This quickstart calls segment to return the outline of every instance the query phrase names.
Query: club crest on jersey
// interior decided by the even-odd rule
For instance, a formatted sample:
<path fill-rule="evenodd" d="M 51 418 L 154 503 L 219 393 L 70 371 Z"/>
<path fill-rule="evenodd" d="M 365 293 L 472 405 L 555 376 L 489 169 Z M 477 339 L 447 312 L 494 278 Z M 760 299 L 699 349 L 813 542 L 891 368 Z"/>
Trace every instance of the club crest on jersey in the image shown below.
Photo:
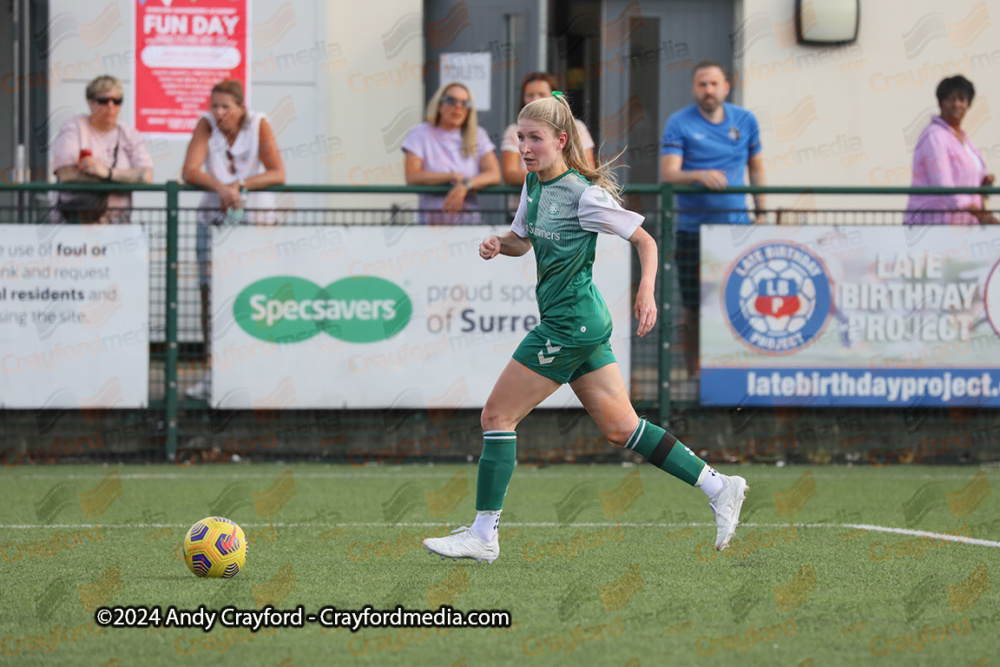
<path fill-rule="evenodd" d="M 732 125 L 728 131 L 730 137 L 732 141 L 738 141 L 740 137 L 740 133 L 738 127 Z"/>
<path fill-rule="evenodd" d="M 833 309 L 832 280 L 823 262 L 806 248 L 790 242 L 767 242 L 746 251 L 731 265 L 723 279 L 723 304 L 728 324 L 736 337 L 756 351 L 780 355 L 790 354 L 806 346 L 821 336 L 831 318 Z"/>
<path fill-rule="evenodd" d="M 560 208 L 557 202 L 552 202 L 548 205 L 547 210 L 549 215 L 554 216 L 558 215 Z"/>

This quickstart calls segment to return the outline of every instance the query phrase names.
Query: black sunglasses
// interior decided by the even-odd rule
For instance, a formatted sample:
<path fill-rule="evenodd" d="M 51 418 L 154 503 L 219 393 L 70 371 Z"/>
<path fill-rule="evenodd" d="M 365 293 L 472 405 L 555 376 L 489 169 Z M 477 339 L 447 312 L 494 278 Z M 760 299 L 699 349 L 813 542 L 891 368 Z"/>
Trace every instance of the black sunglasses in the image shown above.
<path fill-rule="evenodd" d="M 457 106 L 464 109 L 468 109 L 471 108 L 471 104 L 470 100 L 466 99 L 461 100 L 451 96 L 445 96 L 441 98 L 441 102 L 446 105 L 453 106 Z"/>
<path fill-rule="evenodd" d="M 123 97 L 119 97 L 115 98 L 111 97 L 97 97 L 92 99 L 98 104 L 103 106 L 108 104 L 109 102 L 117 106 L 121 106 L 123 103 Z"/>

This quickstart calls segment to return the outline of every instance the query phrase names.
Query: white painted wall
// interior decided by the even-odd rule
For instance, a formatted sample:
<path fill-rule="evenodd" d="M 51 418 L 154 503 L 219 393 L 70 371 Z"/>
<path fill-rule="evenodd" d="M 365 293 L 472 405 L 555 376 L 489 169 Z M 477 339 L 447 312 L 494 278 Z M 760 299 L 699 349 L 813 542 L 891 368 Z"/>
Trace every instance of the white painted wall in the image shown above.
<path fill-rule="evenodd" d="M 251 3 L 250 105 L 269 114 L 283 152 L 289 184 L 374 184 L 403 183 L 399 132 L 404 132 L 422 119 L 423 87 L 416 64 L 423 61 L 422 0 L 380 0 L 377 4 L 334 2 L 255 0 Z M 51 46 L 50 135 L 71 115 L 86 112 L 84 89 L 89 79 L 107 72 L 124 81 L 126 101 L 122 117 L 129 124 L 134 118 L 134 101 L 131 97 L 133 4 L 124 0 L 87 5 L 67 0 L 51 0 Z M 339 195 L 330 198 L 296 194 L 282 203 L 302 207 L 322 206 L 387 208 L 393 203 L 411 203 L 415 198 L 402 196 L 354 197 Z M 187 140 L 150 139 L 146 142 L 155 163 L 155 181 L 179 178 Z M 162 196 L 138 196 L 136 205 L 162 205 Z M 195 206 L 197 194 L 184 195 L 182 205 Z"/>
<path fill-rule="evenodd" d="M 1000 0 L 862 0 L 860 34 L 856 44 L 830 49 L 795 45 L 792 0 L 742 0 L 736 7 L 745 47 L 737 62 L 732 99 L 755 111 L 760 121 L 769 183 L 777 185 L 909 185 L 912 144 L 936 107 L 934 88 L 946 73 L 963 72 L 979 89 L 965 126 L 991 166 L 1000 171 L 1000 123 L 992 122 L 991 106 L 1000 107 Z M 403 184 L 401 142 L 406 131 L 421 120 L 424 103 L 422 76 L 424 25 L 421 0 L 387 0 L 365 3 L 254 0 L 252 7 L 251 105 L 270 114 L 285 156 L 289 183 Z M 66 0 L 51 0 L 50 134 L 71 114 L 85 112 L 84 86 L 97 73 L 109 72 L 125 81 L 126 119 L 135 112 L 130 95 L 132 3 L 121 0 L 85 5 Z M 291 205 L 375 208 L 412 203 L 414 198 L 399 195 L 314 197 L 295 195 Z M 187 141 L 150 140 L 157 181 L 178 177 Z M 797 206 L 903 206 L 902 198 L 882 197 L 862 202 L 824 199 L 799 201 Z M 775 198 L 774 205 L 793 206 L 795 197 Z M 150 194 L 136 204 L 157 205 Z M 197 195 L 186 195 L 184 203 L 193 206 Z"/>
<path fill-rule="evenodd" d="M 325 5 L 304 0 L 287 0 L 282 3 L 258 1 L 251 3 L 250 20 L 249 107 L 268 113 L 284 153 L 289 183 L 321 183 L 313 160 L 305 159 L 303 151 L 325 131 L 313 122 L 326 108 L 326 80 L 317 74 L 324 63 Z M 52 30 L 50 40 L 53 50 L 49 62 L 60 63 L 67 76 L 50 90 L 50 109 L 57 120 L 75 113 L 86 113 L 85 86 L 96 75 L 108 72 L 124 82 L 126 102 L 122 112 L 122 121 L 132 124 L 135 108 L 131 87 L 134 56 L 132 3 L 121 0 L 86 5 L 65 0 L 52 0 L 50 6 L 50 26 L 65 25 L 67 30 Z M 179 178 L 188 139 L 147 139 L 147 145 L 155 164 L 155 181 Z M 195 205 L 197 195 L 184 195 L 183 205 Z M 50 131 L 55 134 L 60 122 L 51 122 Z"/>
<path fill-rule="evenodd" d="M 423 81 L 424 39 L 423 0 L 381 0 L 376 3 L 338 3 L 337 9 L 328 11 L 327 27 L 331 42 L 338 44 L 343 55 L 341 63 L 325 72 L 329 94 L 326 126 L 331 134 L 342 139 L 342 156 L 326 165 L 326 180 L 331 183 L 357 185 L 404 184 L 403 154 L 399 146 L 410 128 L 422 121 L 425 102 Z M 337 198 L 338 206 L 387 208 L 392 204 L 415 205 L 416 197 L 402 195 L 350 196 L 341 195 Z M 437 77 L 436 71 L 429 71 L 428 76 Z"/>
<path fill-rule="evenodd" d="M 935 89 L 941 78 L 961 73 L 973 82 L 978 92 L 964 125 L 992 170 L 1000 172 L 1000 123 L 992 122 L 992 111 L 1000 109 L 1000 0 L 962 0 L 944 3 L 933 0 L 861 0 L 861 18 L 858 42 L 843 47 L 821 48 L 795 45 L 792 0 L 744 0 L 741 9 L 745 51 L 736 66 L 734 87 L 738 89 L 742 104 L 753 110 L 760 121 L 769 185 L 806 185 L 909 186 L 913 145 L 932 114 L 938 114 Z M 818 198 L 819 206 L 899 208 L 905 206 L 905 197 L 881 197 L 845 202 L 843 198 Z M 789 205 L 796 198 L 778 198 L 773 201 Z M 811 205 L 807 197 L 800 205 Z"/>

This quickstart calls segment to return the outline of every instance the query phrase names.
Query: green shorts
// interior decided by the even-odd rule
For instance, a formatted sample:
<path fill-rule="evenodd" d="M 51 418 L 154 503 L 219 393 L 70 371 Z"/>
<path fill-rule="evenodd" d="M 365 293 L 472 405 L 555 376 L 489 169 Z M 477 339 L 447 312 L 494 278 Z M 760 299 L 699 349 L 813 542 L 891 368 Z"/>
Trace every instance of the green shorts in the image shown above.
<path fill-rule="evenodd" d="M 527 334 L 513 354 L 514 359 L 536 373 L 562 384 L 570 383 L 590 372 L 616 362 L 609 340 L 595 345 L 581 346 L 562 345 L 560 341 L 537 327 Z"/>

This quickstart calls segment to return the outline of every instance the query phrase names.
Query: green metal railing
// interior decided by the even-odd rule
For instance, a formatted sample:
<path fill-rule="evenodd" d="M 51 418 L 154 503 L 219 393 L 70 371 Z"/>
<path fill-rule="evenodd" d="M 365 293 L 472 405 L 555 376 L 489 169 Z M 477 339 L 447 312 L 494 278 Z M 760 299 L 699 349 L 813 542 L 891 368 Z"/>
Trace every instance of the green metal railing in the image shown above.
<path fill-rule="evenodd" d="M 180 355 L 178 315 L 179 305 L 179 248 L 181 220 L 180 193 L 198 189 L 173 181 L 159 184 L 66 184 L 36 183 L 0 185 L 0 198 L 5 193 L 46 193 L 51 191 L 144 192 L 163 192 L 165 197 L 166 226 L 164 396 L 163 407 L 167 454 L 171 459 L 177 451 L 179 435 L 178 416 L 180 409 L 178 374 Z M 657 197 L 659 216 L 657 232 L 661 261 L 658 283 L 660 302 L 656 360 L 656 398 L 644 406 L 653 410 L 660 425 L 669 426 L 672 414 L 671 383 L 673 327 L 661 325 L 673 317 L 674 228 L 675 224 L 676 195 L 712 192 L 704 187 L 649 184 L 626 186 L 625 194 Z M 985 195 L 1000 194 L 1000 188 L 942 188 L 798 186 L 728 187 L 727 192 L 743 194 L 841 196 L 903 195 L 915 194 L 938 195 L 974 193 Z M 285 185 L 267 189 L 276 193 L 376 195 L 409 194 L 442 194 L 448 192 L 448 186 L 423 186 Z M 481 191 L 482 195 L 517 195 L 521 189 L 512 187 L 490 187 Z M 898 214 L 902 209 L 891 209 Z"/>

